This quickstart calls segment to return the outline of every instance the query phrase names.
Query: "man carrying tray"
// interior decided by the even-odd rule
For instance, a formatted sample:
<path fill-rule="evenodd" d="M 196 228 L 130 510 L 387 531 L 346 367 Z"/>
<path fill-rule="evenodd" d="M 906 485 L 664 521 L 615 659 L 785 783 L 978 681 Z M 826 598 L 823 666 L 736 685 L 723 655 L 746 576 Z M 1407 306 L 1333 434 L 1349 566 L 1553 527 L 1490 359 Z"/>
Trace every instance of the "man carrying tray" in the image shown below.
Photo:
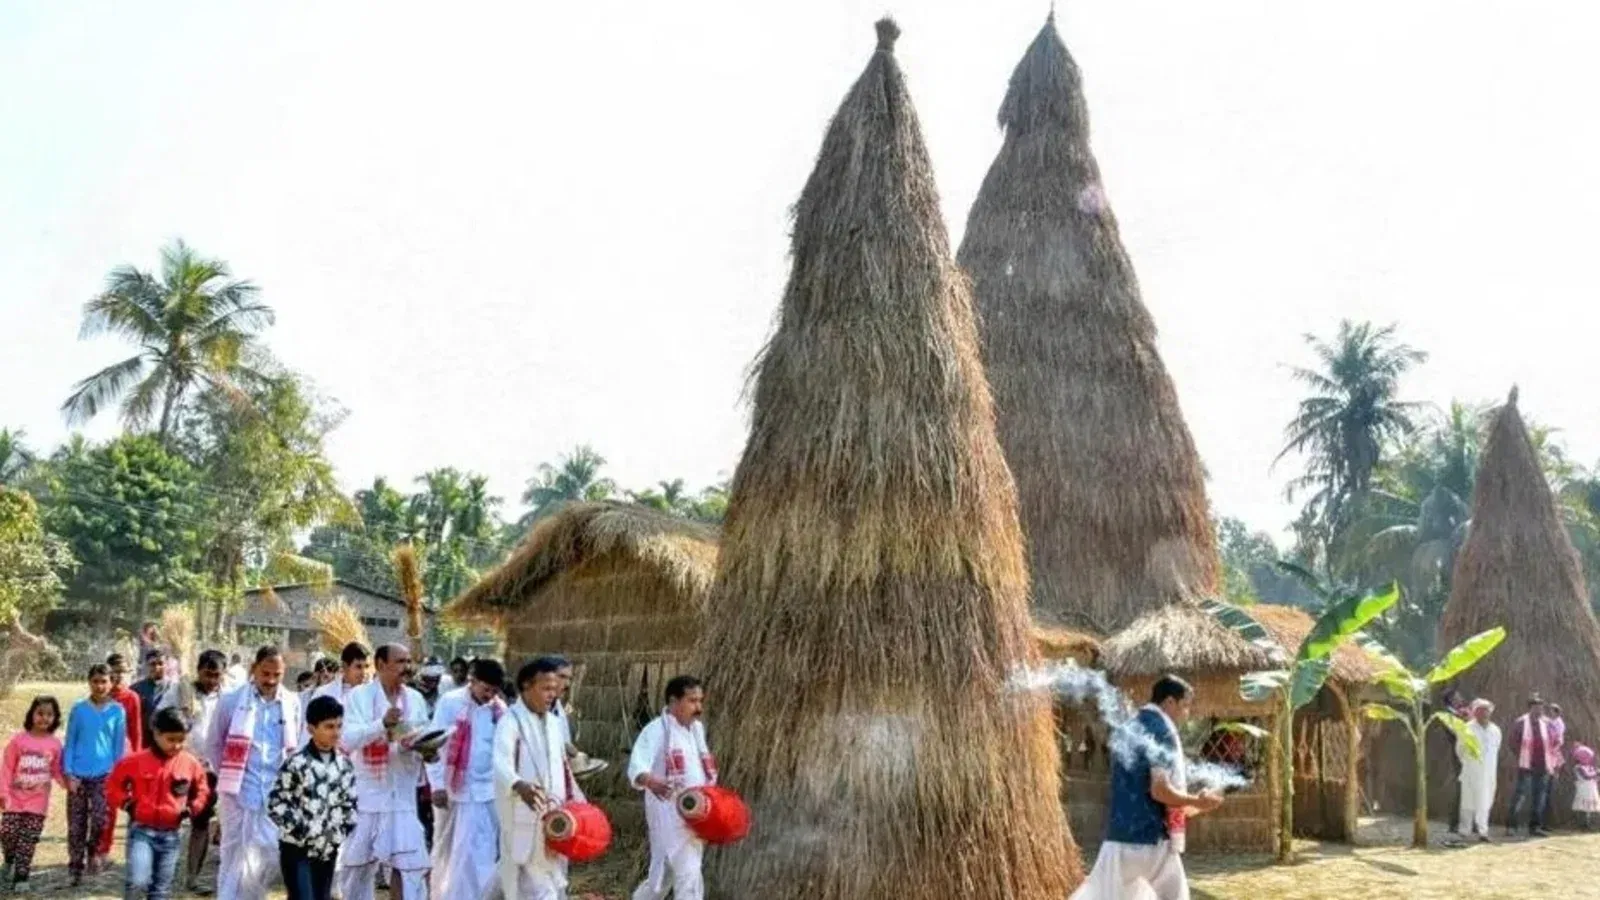
<path fill-rule="evenodd" d="M 666 684 L 667 708 L 641 731 L 632 751 L 627 772 L 630 783 L 644 792 L 651 859 L 647 877 L 632 894 L 633 900 L 664 900 L 670 891 L 675 900 L 701 900 L 704 892 L 702 869 L 704 842 L 691 831 L 678 810 L 675 799 L 682 790 L 716 784 L 715 762 L 708 748 L 702 720 L 704 689 L 698 678 L 681 674 Z"/>

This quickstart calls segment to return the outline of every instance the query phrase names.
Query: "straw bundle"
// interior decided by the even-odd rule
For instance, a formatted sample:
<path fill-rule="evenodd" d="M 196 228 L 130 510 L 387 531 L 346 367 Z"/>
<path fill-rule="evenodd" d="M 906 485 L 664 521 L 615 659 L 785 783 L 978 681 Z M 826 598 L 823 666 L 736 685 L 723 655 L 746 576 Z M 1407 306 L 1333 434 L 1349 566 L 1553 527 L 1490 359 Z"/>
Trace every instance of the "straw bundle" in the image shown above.
<path fill-rule="evenodd" d="M 878 23 L 879 46 L 834 117 L 794 214 L 791 274 L 775 332 L 757 364 L 752 393 L 752 431 L 734 479 L 705 635 L 696 654 L 712 694 L 710 732 L 725 758 L 723 781 L 746 795 L 758 824 L 744 845 L 712 857 L 709 882 L 718 897 L 823 900 L 893 897 L 897 900 L 1060 900 L 1082 876 L 1060 806 L 1058 762 L 1047 702 L 1006 687 L 1015 668 L 1035 662 L 1026 607 L 1026 572 L 1014 487 L 997 444 L 967 284 L 952 261 L 921 129 L 892 49 L 899 28 L 889 19 Z"/>
<path fill-rule="evenodd" d="M 998 117 L 1005 139 L 972 208 L 958 258 L 973 280 L 987 371 L 995 396 L 1000 439 L 1017 483 L 1030 556 L 1033 611 L 1043 621 L 1110 635 L 1148 610 L 1183 599 L 1215 595 L 1221 574 L 1198 454 L 1182 416 L 1175 389 L 1156 349 L 1156 326 L 1145 307 L 1089 145 L 1088 115 L 1078 68 L 1057 32 L 1052 14 L 1014 71 Z"/>
<path fill-rule="evenodd" d="M 1478 470 L 1470 531 L 1455 566 L 1451 594 L 1440 623 L 1440 647 L 1449 647 L 1495 626 L 1505 626 L 1508 636 L 1498 648 L 1459 679 L 1458 687 L 1469 697 L 1485 697 L 1496 703 L 1508 743 L 1511 739 L 1510 720 L 1524 712 L 1528 694 L 1535 691 L 1562 705 L 1569 735 L 1588 738 L 1600 733 L 1600 628 L 1591 610 L 1579 561 L 1559 518 L 1553 495 L 1543 476 L 1514 391 L 1493 420 Z M 1515 753 L 1503 756 L 1500 784 L 1513 784 Z M 1558 796 L 1554 806 L 1558 820 L 1566 817 L 1571 805 Z M 1502 789 L 1496 804 L 1501 815 L 1511 791 Z"/>
<path fill-rule="evenodd" d="M 421 575 L 421 567 L 415 548 L 410 544 L 402 544 L 392 553 L 396 576 L 406 608 L 406 632 L 411 644 L 411 653 L 420 658 L 424 651 L 423 632 L 423 609 L 424 587 Z"/>
<path fill-rule="evenodd" d="M 349 643 L 357 643 L 370 648 L 371 644 L 361 619 L 359 611 L 343 597 L 343 595 L 315 606 L 310 610 L 309 617 L 318 630 L 324 652 L 337 657 Z"/>
<path fill-rule="evenodd" d="M 180 661 L 181 665 L 190 665 L 193 661 L 195 626 L 195 610 L 188 604 L 164 608 L 158 626 L 160 635 L 167 645 L 173 657 Z"/>

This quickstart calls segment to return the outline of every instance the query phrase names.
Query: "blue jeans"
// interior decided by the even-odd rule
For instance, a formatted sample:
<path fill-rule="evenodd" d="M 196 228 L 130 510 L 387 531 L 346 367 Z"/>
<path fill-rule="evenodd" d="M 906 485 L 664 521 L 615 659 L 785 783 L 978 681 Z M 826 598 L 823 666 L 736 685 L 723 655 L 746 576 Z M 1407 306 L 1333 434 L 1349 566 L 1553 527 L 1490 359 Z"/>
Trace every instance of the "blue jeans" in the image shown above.
<path fill-rule="evenodd" d="M 1512 800 L 1508 808 L 1507 821 L 1508 830 L 1515 828 L 1519 810 L 1525 798 L 1530 801 L 1528 824 L 1529 830 L 1543 828 L 1550 787 L 1550 775 L 1545 772 L 1522 769 L 1518 769 Z"/>
<path fill-rule="evenodd" d="M 130 823 L 126 841 L 127 849 L 125 900 L 170 900 L 178 859 L 180 830 L 164 831 Z"/>
<path fill-rule="evenodd" d="M 326 900 L 330 898 L 335 872 L 335 859 L 323 860 L 308 856 L 300 845 L 280 841 L 280 866 L 286 889 L 288 900 Z"/>

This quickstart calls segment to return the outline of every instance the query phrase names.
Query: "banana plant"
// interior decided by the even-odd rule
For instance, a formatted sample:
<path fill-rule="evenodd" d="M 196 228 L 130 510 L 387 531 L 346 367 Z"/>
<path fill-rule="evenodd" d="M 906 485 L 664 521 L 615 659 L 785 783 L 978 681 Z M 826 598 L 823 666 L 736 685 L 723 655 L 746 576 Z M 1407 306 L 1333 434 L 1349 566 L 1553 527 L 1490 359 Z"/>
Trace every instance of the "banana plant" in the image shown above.
<path fill-rule="evenodd" d="M 1307 571 L 1290 563 L 1279 563 L 1280 567 L 1302 579 L 1323 599 L 1323 611 L 1293 656 L 1244 608 L 1213 600 L 1202 605 L 1206 612 L 1231 631 L 1263 650 L 1278 668 L 1248 673 L 1240 677 L 1240 694 L 1246 701 L 1276 704 L 1275 724 L 1279 759 L 1280 795 L 1277 860 L 1282 863 L 1293 862 L 1294 759 L 1293 754 L 1293 723 L 1295 711 L 1311 702 L 1322 688 L 1332 668 L 1334 652 L 1397 602 L 1399 590 L 1393 585 L 1386 592 L 1339 596 L 1321 585 Z"/>
<path fill-rule="evenodd" d="M 1481 747 L 1466 721 L 1447 710 L 1428 711 L 1431 688 L 1449 682 L 1481 661 L 1505 639 L 1506 631 L 1501 626 L 1473 636 L 1451 650 L 1424 675 L 1418 676 L 1377 640 L 1363 635 L 1356 640 L 1378 667 L 1376 679 L 1389 695 L 1388 702 L 1364 704 L 1363 711 L 1368 719 L 1401 722 L 1414 745 L 1416 787 L 1412 847 L 1425 848 L 1428 843 L 1426 748 L 1426 729 L 1434 723 L 1450 730 L 1472 759 L 1480 759 Z"/>

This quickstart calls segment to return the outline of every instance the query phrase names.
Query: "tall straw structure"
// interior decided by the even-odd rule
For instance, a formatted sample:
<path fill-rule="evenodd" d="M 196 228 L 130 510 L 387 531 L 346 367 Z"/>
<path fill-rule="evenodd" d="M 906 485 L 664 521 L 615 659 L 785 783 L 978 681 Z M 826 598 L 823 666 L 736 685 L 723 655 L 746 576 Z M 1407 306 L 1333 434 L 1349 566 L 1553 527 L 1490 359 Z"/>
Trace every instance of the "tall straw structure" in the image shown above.
<path fill-rule="evenodd" d="M 750 800 L 756 826 L 747 842 L 712 858 L 709 884 L 717 897 L 810 900 L 1047 900 L 1062 899 L 1081 876 L 1059 802 L 1058 764 L 1046 701 L 1006 687 L 1010 674 L 1035 660 L 1026 605 L 1026 570 L 1014 490 L 996 438 L 967 284 L 952 262 L 928 155 L 893 47 L 899 28 L 888 19 L 878 23 L 878 48 L 838 109 L 794 212 L 791 273 L 776 329 L 754 373 L 752 432 L 735 476 L 705 634 L 697 654 L 711 692 L 711 734 L 725 756 L 722 779 Z"/>
<path fill-rule="evenodd" d="M 1089 145 L 1088 115 L 1078 68 L 1057 32 L 1052 14 L 1015 69 L 998 117 L 1005 139 L 971 210 L 958 260 L 972 278 L 988 376 L 995 396 L 1000 438 L 1019 490 L 1032 574 L 1032 606 L 1040 620 L 1110 635 L 1154 607 L 1216 593 L 1220 571 L 1200 460 L 1157 349 L 1155 324 L 1145 307 Z"/>
<path fill-rule="evenodd" d="M 1600 731 L 1600 628 L 1591 610 L 1579 560 L 1560 521 L 1553 496 L 1541 470 L 1536 451 L 1517 406 L 1516 389 L 1493 420 L 1478 470 L 1470 532 L 1455 565 L 1451 594 L 1440 623 L 1440 646 L 1448 647 L 1498 625 L 1508 629 L 1504 643 L 1459 679 L 1465 695 L 1486 697 L 1495 703 L 1509 742 L 1511 719 L 1524 713 L 1528 693 L 1535 691 L 1562 705 L 1570 737 L 1591 741 Z M 1515 774 L 1515 752 L 1502 756 L 1497 809 L 1503 815 Z M 1570 788 L 1552 805 L 1560 820 L 1570 811 Z"/>
<path fill-rule="evenodd" d="M 423 632 L 423 606 L 425 589 L 422 577 L 420 560 L 413 545 L 406 543 L 396 548 L 392 556 L 397 582 L 400 587 L 406 610 L 406 633 L 409 640 L 411 653 L 418 658 L 419 664 L 426 648 Z"/>

